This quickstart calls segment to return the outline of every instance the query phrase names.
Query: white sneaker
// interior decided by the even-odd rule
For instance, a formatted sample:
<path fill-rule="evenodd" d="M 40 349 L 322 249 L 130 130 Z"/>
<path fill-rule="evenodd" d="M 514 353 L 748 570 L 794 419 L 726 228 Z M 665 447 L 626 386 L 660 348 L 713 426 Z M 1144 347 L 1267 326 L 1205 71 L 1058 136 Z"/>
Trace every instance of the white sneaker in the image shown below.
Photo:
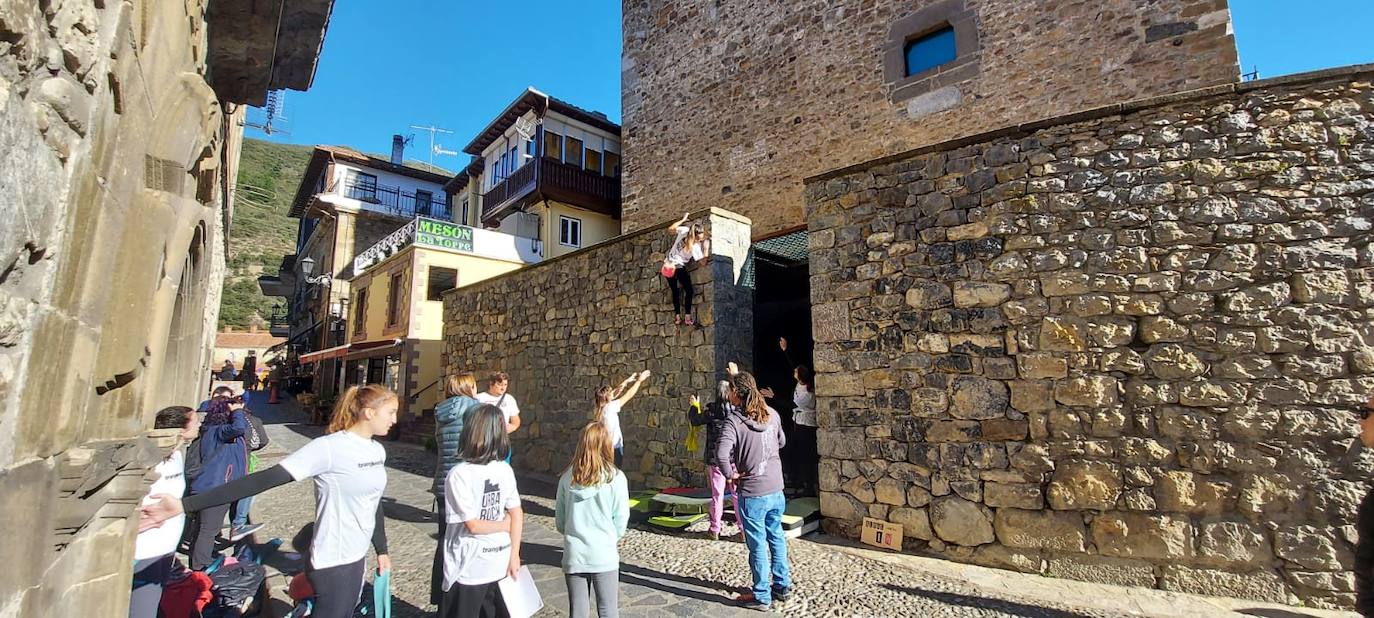
<path fill-rule="evenodd" d="M 231 542 L 236 542 L 252 534 L 263 527 L 265 524 L 251 524 L 232 529 L 229 537 L 228 537 Z"/>

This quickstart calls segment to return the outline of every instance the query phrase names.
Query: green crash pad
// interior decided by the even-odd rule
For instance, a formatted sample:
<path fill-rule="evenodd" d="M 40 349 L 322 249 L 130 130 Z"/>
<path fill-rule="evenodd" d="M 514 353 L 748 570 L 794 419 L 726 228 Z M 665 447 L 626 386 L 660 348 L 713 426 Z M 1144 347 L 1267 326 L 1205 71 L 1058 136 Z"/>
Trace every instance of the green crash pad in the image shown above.
<path fill-rule="evenodd" d="M 695 514 L 673 515 L 662 515 L 650 517 L 648 523 L 659 527 L 673 529 L 679 529 L 684 528 L 708 516 L 703 513 Z"/>
<path fill-rule="evenodd" d="M 797 535 L 819 528 L 820 515 L 819 510 L 819 500 L 814 497 L 804 497 L 788 501 L 781 519 L 783 528 L 785 532 L 799 531 Z"/>
<path fill-rule="evenodd" d="M 652 511 L 652 499 L 659 493 L 653 490 L 642 490 L 629 493 L 629 506 L 632 511 L 648 513 Z"/>
<path fill-rule="evenodd" d="M 705 498 L 659 493 L 652 498 L 653 510 L 675 514 L 701 514 L 709 512 L 710 498 Z"/>

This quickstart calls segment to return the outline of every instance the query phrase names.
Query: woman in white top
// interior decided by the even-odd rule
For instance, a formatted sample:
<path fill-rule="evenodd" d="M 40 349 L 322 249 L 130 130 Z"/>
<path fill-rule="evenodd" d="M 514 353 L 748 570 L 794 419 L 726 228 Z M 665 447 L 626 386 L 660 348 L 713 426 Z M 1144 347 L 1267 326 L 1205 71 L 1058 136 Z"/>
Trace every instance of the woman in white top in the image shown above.
<path fill-rule="evenodd" d="M 784 338 L 779 338 L 779 346 L 793 370 L 793 376 L 796 381 L 793 397 L 793 434 L 789 440 L 790 456 L 793 466 L 793 473 L 797 475 L 801 487 L 806 495 L 814 495 L 818 488 L 818 472 L 816 399 L 814 391 L 814 372 L 809 366 L 795 362 L 788 350 L 788 341 Z"/>
<path fill-rule="evenodd" d="M 665 258 L 660 272 L 667 280 L 671 291 L 675 314 L 674 324 L 694 325 L 694 318 L 692 314 L 692 305 L 695 292 L 688 269 L 692 265 L 709 257 L 709 240 L 701 223 L 693 223 L 690 227 L 685 225 L 689 215 L 685 214 L 681 219 L 668 227 L 667 231 L 674 235 L 675 239 Z"/>
<path fill-rule="evenodd" d="M 502 411 L 496 405 L 482 404 L 471 411 L 460 436 L 460 462 L 448 472 L 444 490 L 446 529 L 442 542 L 444 547 L 443 592 L 438 614 L 442 618 L 493 618 L 506 615 L 498 582 L 508 576 L 514 578 L 520 570 L 519 556 L 523 523 L 523 513 L 513 470 L 505 461 L 510 445 Z"/>
<path fill-rule="evenodd" d="M 634 397 L 642 384 L 651 374 L 648 369 L 627 378 L 614 389 L 607 385 L 600 387 L 595 395 L 595 408 L 594 421 L 604 425 L 613 445 L 615 466 L 619 469 L 623 461 L 623 437 L 619 420 L 619 414 L 623 406 Z"/>
<path fill-rule="evenodd" d="M 379 573 L 391 570 L 380 501 L 388 480 L 385 469 L 386 451 L 374 438 L 385 435 L 396 422 L 398 395 L 381 385 L 351 386 L 338 401 L 326 435 L 315 439 L 270 468 L 183 499 L 163 494 L 158 502 L 141 508 L 140 530 L 147 530 L 184 511 L 197 511 L 235 501 L 293 481 L 314 479 L 316 499 L 316 522 L 306 572 L 315 595 L 312 618 L 351 618 L 362 591 L 369 540 L 376 552 Z"/>
<path fill-rule="evenodd" d="M 170 570 L 176 549 L 184 529 L 185 515 L 178 515 L 161 527 L 141 532 L 136 539 L 133 586 L 129 609 L 129 618 L 156 618 L 163 585 Z M 200 417 L 191 407 L 173 405 L 158 412 L 154 422 L 154 430 L 180 429 L 167 456 L 153 468 L 157 477 L 152 484 L 145 504 L 155 503 L 154 495 L 165 494 L 180 496 L 185 493 L 186 481 L 184 475 L 185 463 L 183 446 L 199 434 Z"/>

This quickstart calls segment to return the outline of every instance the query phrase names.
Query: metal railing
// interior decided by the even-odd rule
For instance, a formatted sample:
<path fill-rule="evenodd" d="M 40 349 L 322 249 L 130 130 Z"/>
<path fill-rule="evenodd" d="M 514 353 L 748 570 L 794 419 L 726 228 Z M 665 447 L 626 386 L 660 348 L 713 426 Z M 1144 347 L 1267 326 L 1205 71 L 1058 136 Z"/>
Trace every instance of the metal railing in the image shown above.
<path fill-rule="evenodd" d="M 423 216 L 442 219 L 451 219 L 451 204 L 447 203 L 445 193 L 432 194 L 427 196 L 405 191 L 400 187 L 350 181 L 343 183 L 342 194 L 346 197 L 373 204 L 378 210 L 404 217 Z"/>

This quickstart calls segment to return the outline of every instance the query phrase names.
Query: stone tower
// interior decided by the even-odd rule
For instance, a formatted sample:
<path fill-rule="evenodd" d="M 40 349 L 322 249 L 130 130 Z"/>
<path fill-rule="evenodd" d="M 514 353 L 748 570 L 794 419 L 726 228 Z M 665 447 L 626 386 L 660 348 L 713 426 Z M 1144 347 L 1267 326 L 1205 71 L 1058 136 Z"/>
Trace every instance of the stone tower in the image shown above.
<path fill-rule="evenodd" d="M 797 0 L 792 2 L 696 0 L 624 2 L 623 108 L 625 136 L 624 230 L 629 231 L 683 211 L 716 205 L 751 217 L 755 238 L 803 226 L 802 178 L 832 169 L 987 130 L 1144 97 L 1236 81 L 1239 72 L 1226 0 L 1059 0 L 1035 2 L 1016 0 Z M 909 45 L 943 31 L 954 41 L 948 59 L 932 69 L 907 71 L 904 55 Z"/>

